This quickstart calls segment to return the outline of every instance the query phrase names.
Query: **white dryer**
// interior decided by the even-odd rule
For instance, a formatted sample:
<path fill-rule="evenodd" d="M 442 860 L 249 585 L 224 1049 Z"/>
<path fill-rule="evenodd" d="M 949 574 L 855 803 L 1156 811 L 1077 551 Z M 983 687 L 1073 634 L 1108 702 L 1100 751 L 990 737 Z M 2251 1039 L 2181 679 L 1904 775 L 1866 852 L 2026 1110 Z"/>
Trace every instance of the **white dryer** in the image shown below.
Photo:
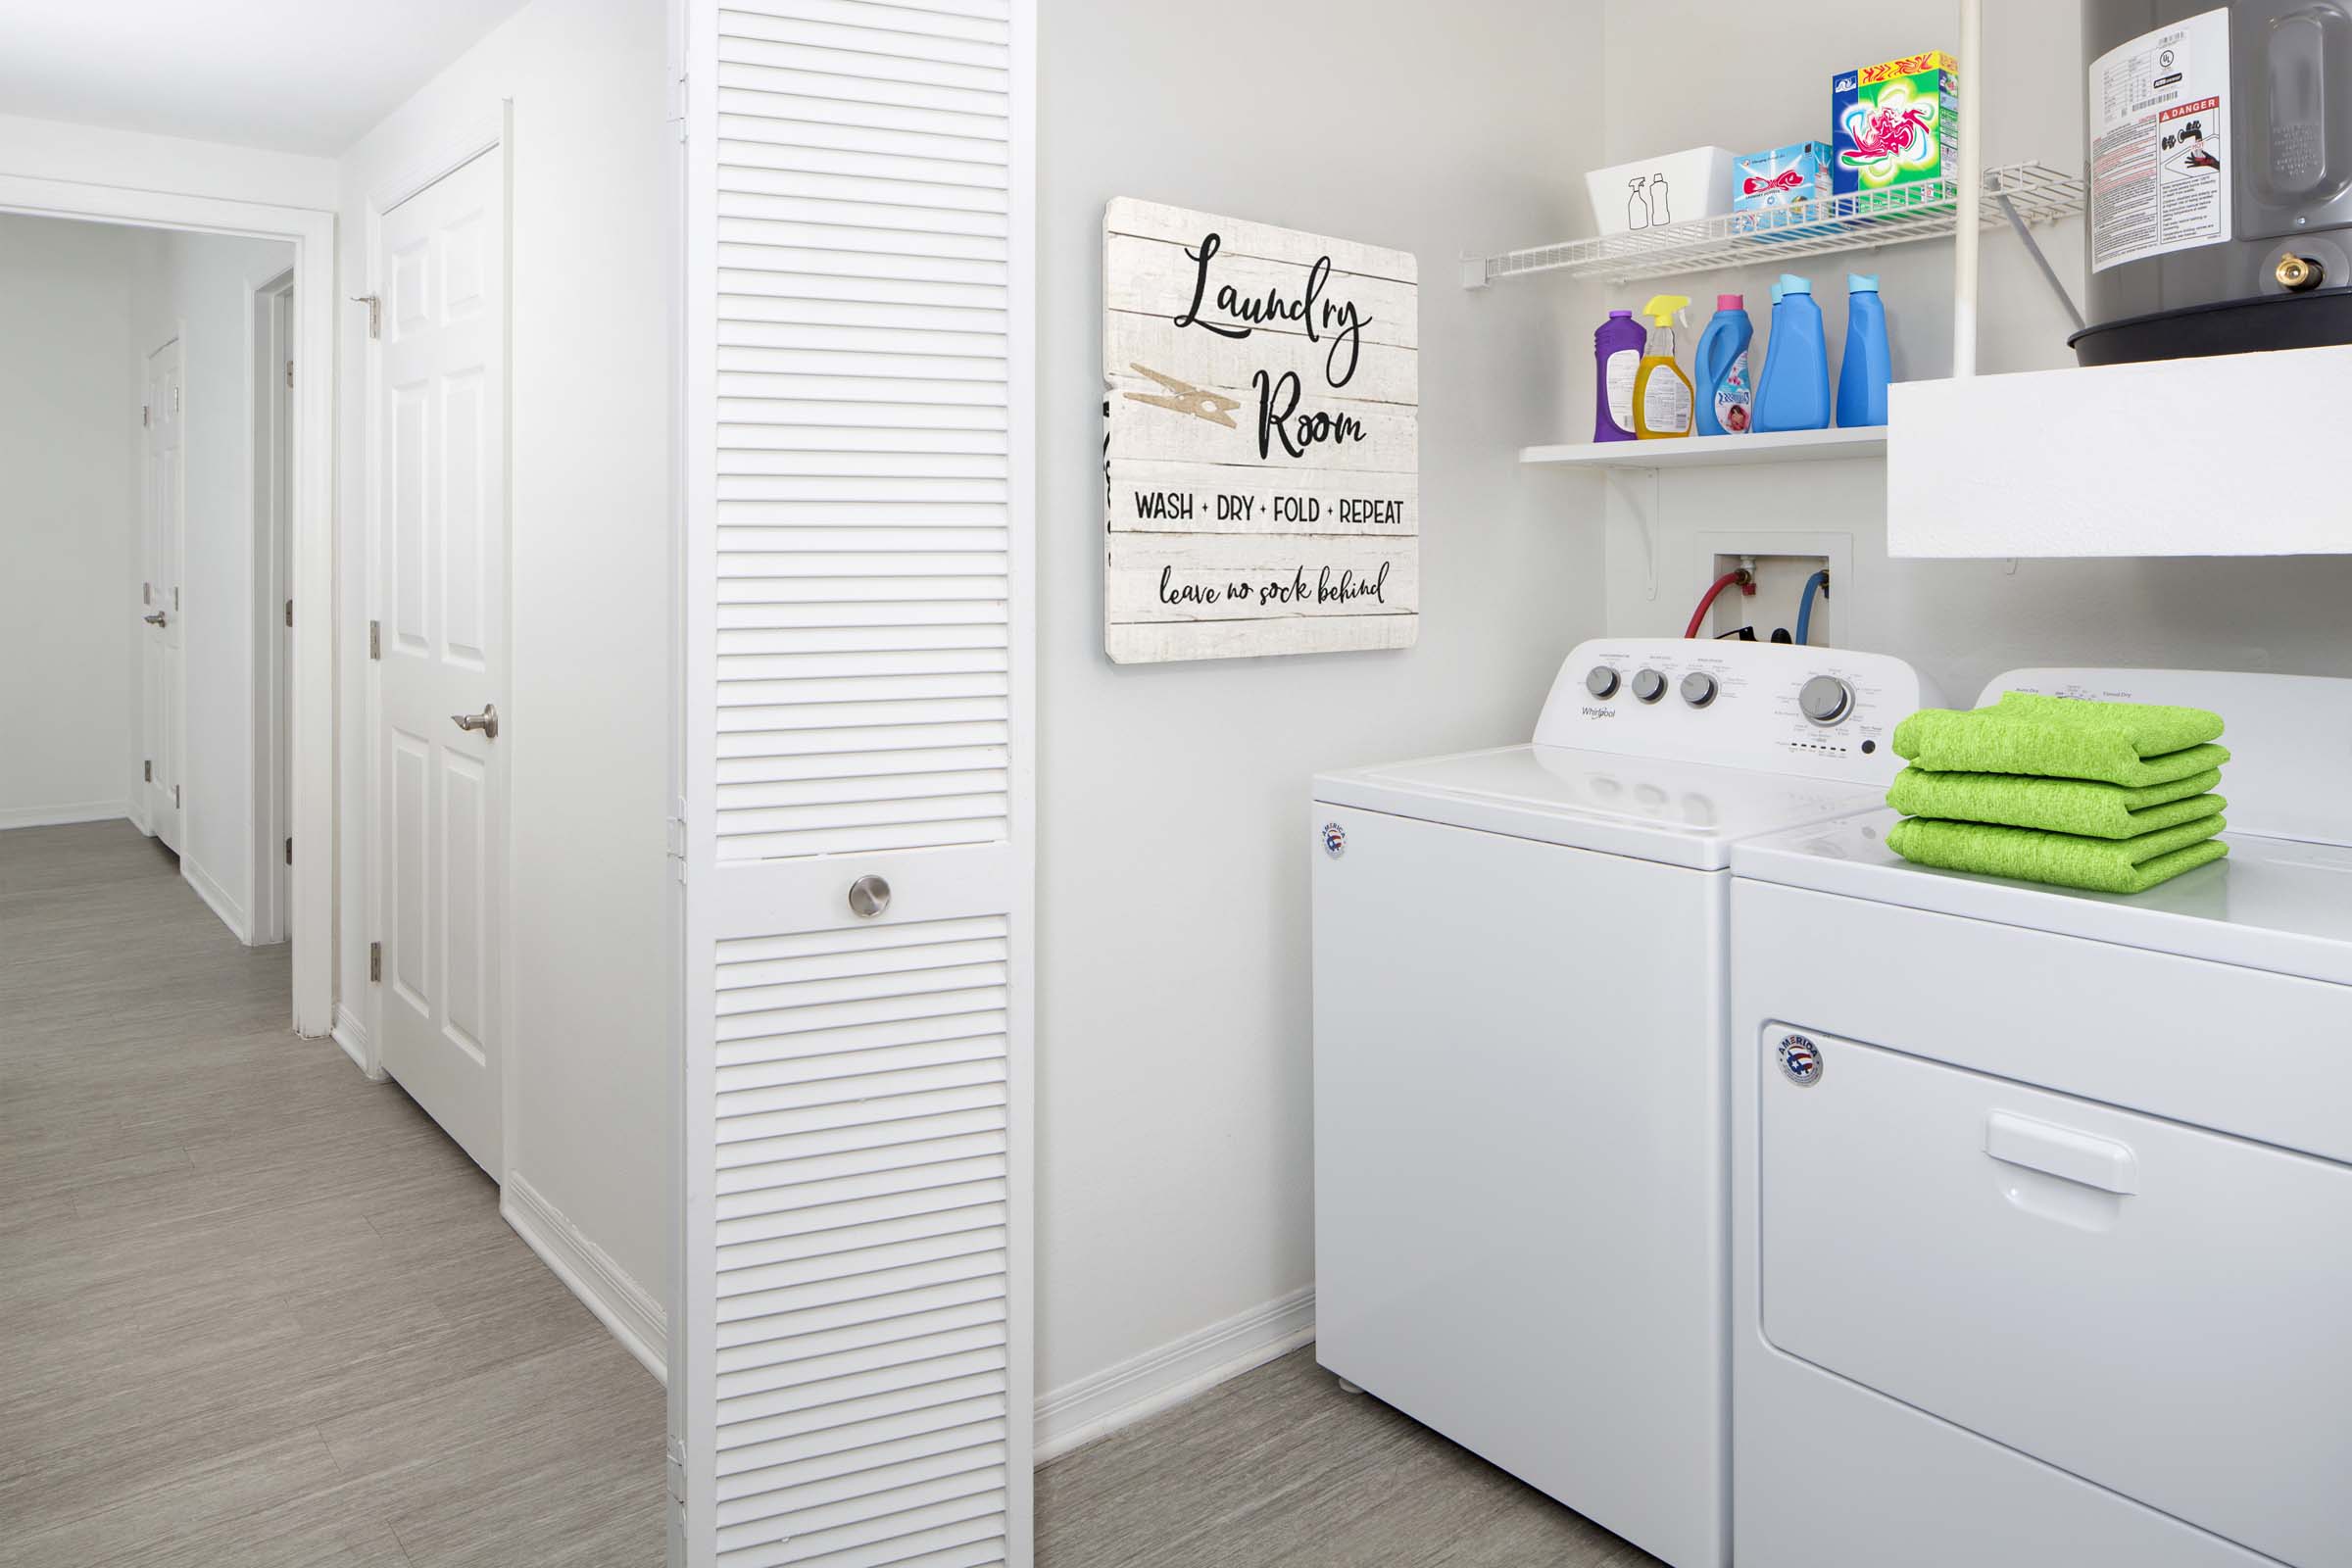
<path fill-rule="evenodd" d="M 1740 1568 L 2222 1568 L 2352 1566 L 2352 681 L 2206 672 L 2041 669 L 2012 672 L 1986 688 L 2202 706 L 2225 715 L 2230 857 L 2132 898 L 1913 867 L 1885 850 L 1886 811 L 1741 844 L 1733 852 L 1736 1538 Z"/>
<path fill-rule="evenodd" d="M 1726 946 L 1730 854 L 1740 839 L 1874 808 L 1899 764 L 1888 748 L 1892 725 L 1932 698 L 1900 660 L 1841 650 L 1662 639 L 1604 639 L 1580 646 L 1561 669 L 1530 744 L 1325 775 L 1314 781 L 1312 814 L 1318 1359 L 1323 1365 L 1680 1568 L 1724 1564 L 1729 1551 Z"/>

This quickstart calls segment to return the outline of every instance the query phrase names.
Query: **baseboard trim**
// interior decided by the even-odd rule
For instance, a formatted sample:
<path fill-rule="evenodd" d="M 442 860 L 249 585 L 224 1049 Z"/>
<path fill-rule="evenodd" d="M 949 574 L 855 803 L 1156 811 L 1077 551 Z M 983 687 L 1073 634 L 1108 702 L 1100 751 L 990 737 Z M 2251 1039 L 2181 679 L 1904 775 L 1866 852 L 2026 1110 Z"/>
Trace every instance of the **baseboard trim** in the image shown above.
<path fill-rule="evenodd" d="M 0 830 L 85 823 L 129 817 L 128 803 L 117 801 L 18 808 L 0 808 Z"/>
<path fill-rule="evenodd" d="M 1054 1391 L 1037 1399 L 1034 1421 L 1034 1458 L 1041 1464 L 1134 1422 L 1182 1402 L 1312 1341 L 1314 1334 L 1314 1290 L 1307 1287 Z"/>
<path fill-rule="evenodd" d="M 336 1004 L 330 1038 L 353 1061 L 367 1079 L 373 1082 L 383 1082 L 387 1076 L 382 1069 L 371 1064 L 368 1044 L 369 1038 L 365 1024 L 345 1005 Z"/>
<path fill-rule="evenodd" d="M 224 889 L 189 858 L 183 855 L 180 859 L 181 875 L 230 930 L 242 945 L 253 946 L 251 926 L 243 910 Z"/>
<path fill-rule="evenodd" d="M 666 1386 L 667 1366 L 666 1313 L 662 1305 L 540 1194 L 519 1172 L 511 1172 L 501 1191 L 500 1212 L 509 1224 L 629 1352 Z"/>

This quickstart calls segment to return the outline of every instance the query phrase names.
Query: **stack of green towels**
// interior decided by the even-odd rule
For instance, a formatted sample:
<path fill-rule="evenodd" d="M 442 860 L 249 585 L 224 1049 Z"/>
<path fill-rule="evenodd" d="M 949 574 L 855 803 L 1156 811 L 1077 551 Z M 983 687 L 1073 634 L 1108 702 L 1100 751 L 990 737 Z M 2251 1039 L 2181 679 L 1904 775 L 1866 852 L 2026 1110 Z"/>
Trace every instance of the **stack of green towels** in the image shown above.
<path fill-rule="evenodd" d="M 1927 709 L 1898 725 L 1891 746 L 1909 764 L 1893 783 L 1886 803 L 1907 817 L 1887 834 L 1888 847 L 1913 863 L 2119 894 L 2136 894 L 2227 855 L 2223 797 L 2214 792 L 2230 753 L 2216 742 L 2224 727 L 2220 715 L 2199 709 L 2067 699 L 2009 692 L 1994 707 L 1965 711 Z"/>

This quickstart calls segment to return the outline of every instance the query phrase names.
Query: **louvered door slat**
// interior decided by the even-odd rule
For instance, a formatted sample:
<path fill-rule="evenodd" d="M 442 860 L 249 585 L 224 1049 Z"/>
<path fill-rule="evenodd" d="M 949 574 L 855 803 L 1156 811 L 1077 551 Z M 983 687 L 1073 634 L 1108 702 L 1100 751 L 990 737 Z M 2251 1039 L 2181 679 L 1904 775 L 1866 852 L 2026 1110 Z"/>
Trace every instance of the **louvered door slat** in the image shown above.
<path fill-rule="evenodd" d="M 968 1568 L 1028 1562 L 1031 1549 L 1028 1116 L 1031 617 L 1032 5 L 1019 0 L 688 0 L 686 908 L 688 1218 L 677 1392 L 686 1561 L 696 1568 Z M 893 901 L 869 921 L 850 909 L 852 881 L 887 876 Z"/>

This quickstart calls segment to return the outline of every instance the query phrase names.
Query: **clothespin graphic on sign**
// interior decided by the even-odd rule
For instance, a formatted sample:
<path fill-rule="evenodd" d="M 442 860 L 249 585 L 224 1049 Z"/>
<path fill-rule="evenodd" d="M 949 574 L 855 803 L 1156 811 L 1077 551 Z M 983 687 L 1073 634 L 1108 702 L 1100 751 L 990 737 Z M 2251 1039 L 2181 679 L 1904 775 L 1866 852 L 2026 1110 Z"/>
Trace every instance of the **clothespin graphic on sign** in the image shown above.
<path fill-rule="evenodd" d="M 1130 400 L 1166 409 L 1234 429 L 1238 428 L 1231 415 L 1243 406 L 1239 401 L 1214 392 L 1194 387 L 1181 380 L 1155 371 L 1140 364 L 1132 364 L 1130 368 L 1168 389 L 1165 395 L 1131 391 L 1123 395 Z"/>

